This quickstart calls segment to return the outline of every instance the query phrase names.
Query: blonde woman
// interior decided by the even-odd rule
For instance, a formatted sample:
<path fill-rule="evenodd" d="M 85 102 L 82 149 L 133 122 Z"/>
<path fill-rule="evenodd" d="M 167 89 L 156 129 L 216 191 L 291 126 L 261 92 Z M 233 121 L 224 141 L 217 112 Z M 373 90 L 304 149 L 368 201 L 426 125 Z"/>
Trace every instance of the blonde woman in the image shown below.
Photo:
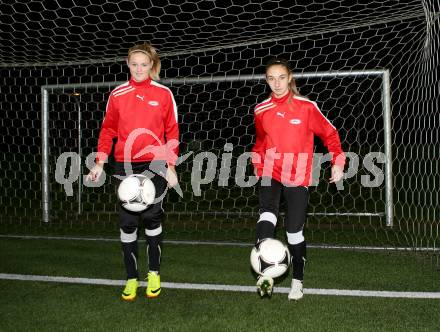
<path fill-rule="evenodd" d="M 129 81 L 115 88 L 111 93 L 107 103 L 105 116 L 100 132 L 98 143 L 98 152 L 95 165 L 88 175 L 89 180 L 97 182 L 103 172 L 103 166 L 112 150 L 115 138 L 116 142 L 114 148 L 115 174 L 124 177 L 131 171 L 135 174 L 148 173 L 156 188 L 156 197 L 162 197 L 166 190 L 167 186 L 171 187 L 177 184 L 177 178 L 175 170 L 175 163 L 177 159 L 179 135 L 177 109 L 173 95 L 169 88 L 156 82 L 159 78 L 161 64 L 156 49 L 148 43 L 131 46 L 126 60 L 131 76 Z M 126 285 L 122 293 L 122 300 L 131 301 L 136 298 L 139 277 L 137 260 L 138 256 L 138 228 L 140 223 L 145 229 L 149 267 L 146 297 L 153 298 L 159 296 L 161 290 L 160 281 L 160 265 L 162 237 L 162 221 L 163 217 L 162 200 L 158 201 L 142 212 L 131 212 L 120 206 L 119 210 L 120 228 L 120 236 L 127 277 Z M 159 171 L 150 172 L 155 169 Z"/>

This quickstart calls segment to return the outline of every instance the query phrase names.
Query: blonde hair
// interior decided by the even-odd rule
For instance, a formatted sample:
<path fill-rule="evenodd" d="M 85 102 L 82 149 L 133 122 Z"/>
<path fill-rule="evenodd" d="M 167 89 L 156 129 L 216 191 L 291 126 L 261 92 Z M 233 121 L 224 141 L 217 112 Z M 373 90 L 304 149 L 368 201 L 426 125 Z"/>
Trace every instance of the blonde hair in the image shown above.
<path fill-rule="evenodd" d="M 296 82 L 294 76 L 293 77 L 293 72 L 287 60 L 279 58 L 273 58 L 267 63 L 265 71 L 266 75 L 270 67 L 274 66 L 275 65 L 279 65 L 283 66 L 291 77 L 291 80 L 289 84 L 289 88 L 293 95 L 301 96 L 297 88 Z"/>
<path fill-rule="evenodd" d="M 144 44 L 139 44 L 135 45 L 128 50 L 128 56 L 127 61 L 129 61 L 132 54 L 138 52 L 146 54 L 149 58 L 152 63 L 153 61 L 153 64 L 149 75 L 151 79 L 158 80 L 159 80 L 159 76 L 161 68 L 161 64 L 159 56 L 156 49 L 150 43 L 146 42 L 142 43 Z"/>

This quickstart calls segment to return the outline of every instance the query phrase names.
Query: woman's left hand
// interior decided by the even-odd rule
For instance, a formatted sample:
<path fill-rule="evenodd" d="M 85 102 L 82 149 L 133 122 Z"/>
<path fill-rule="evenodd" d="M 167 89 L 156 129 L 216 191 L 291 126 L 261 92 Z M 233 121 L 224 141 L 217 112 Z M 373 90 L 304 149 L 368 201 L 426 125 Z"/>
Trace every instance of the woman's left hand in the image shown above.
<path fill-rule="evenodd" d="M 176 174 L 175 166 L 171 165 L 169 165 L 166 172 L 166 179 L 168 183 L 168 187 L 171 188 L 177 185 L 178 183 L 177 172 Z"/>
<path fill-rule="evenodd" d="M 343 167 L 342 167 L 338 165 L 333 165 L 331 169 L 331 172 L 330 183 L 334 183 L 340 181 L 343 177 L 344 173 L 343 172 Z"/>

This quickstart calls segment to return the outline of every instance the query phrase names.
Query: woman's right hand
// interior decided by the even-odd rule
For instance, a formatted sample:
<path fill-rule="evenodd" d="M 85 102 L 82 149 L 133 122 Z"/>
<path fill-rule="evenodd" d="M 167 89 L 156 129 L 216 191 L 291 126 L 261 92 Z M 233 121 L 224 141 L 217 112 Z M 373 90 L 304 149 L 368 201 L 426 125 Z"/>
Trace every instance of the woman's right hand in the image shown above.
<path fill-rule="evenodd" d="M 96 182 L 98 181 L 103 172 L 104 163 L 102 162 L 98 162 L 92 169 L 89 173 L 86 178 L 86 180 Z"/>
<path fill-rule="evenodd" d="M 253 169 L 255 177 L 258 179 L 261 177 L 258 175 L 258 170 L 255 166 Z"/>

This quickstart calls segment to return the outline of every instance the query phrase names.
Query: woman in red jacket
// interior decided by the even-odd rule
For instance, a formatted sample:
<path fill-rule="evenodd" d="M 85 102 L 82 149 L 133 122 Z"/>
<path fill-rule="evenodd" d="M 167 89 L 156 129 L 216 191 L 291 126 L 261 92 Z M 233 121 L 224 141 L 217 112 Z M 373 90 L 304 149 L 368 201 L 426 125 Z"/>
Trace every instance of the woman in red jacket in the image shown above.
<path fill-rule="evenodd" d="M 161 65 L 160 60 L 155 48 L 146 43 L 131 47 L 128 52 L 127 63 L 131 76 L 129 81 L 115 88 L 111 93 L 107 103 L 105 117 L 102 124 L 98 142 L 97 162 L 87 177 L 93 181 L 98 181 L 103 172 L 103 166 L 112 150 L 113 140 L 117 140 L 114 148 L 115 168 L 115 175 L 124 176 L 129 175 L 131 171 L 136 174 L 148 174 L 156 188 L 156 198 L 162 197 L 166 190 L 167 185 L 171 187 L 177 184 L 177 177 L 175 171 L 175 163 L 177 159 L 179 132 L 177 120 L 177 107 L 170 89 L 154 81 L 158 79 Z M 139 221 L 144 225 L 147 242 L 148 260 L 149 271 L 148 276 L 147 297 L 157 297 L 161 291 L 159 274 L 162 236 L 162 221 L 163 217 L 162 202 L 159 198 L 156 203 L 152 204 L 147 210 L 138 213 L 129 211 L 120 206 L 119 212 L 120 226 L 120 236 L 127 275 L 127 282 L 122 294 L 122 299 L 129 301 L 135 300 L 139 276 L 137 266 L 138 251 L 137 232 Z"/>
<path fill-rule="evenodd" d="M 260 215 L 256 228 L 256 242 L 273 237 L 278 218 L 279 208 L 281 196 L 285 200 L 286 206 L 285 224 L 289 251 L 292 258 L 293 275 L 290 292 L 288 296 L 288 300 L 300 300 L 303 296 L 303 287 L 304 267 L 306 259 L 306 244 L 303 234 L 303 228 L 306 220 L 308 200 L 308 187 L 311 183 L 311 172 L 313 159 L 314 139 L 315 134 L 323 141 L 332 156 L 332 165 L 330 182 L 336 182 L 342 179 L 345 160 L 345 155 L 342 150 L 339 135 L 336 129 L 320 111 L 315 102 L 303 97 L 298 93 L 292 72 L 287 61 L 280 59 L 273 59 L 266 65 L 266 80 L 272 92 L 270 97 L 255 107 L 256 142 L 252 150 L 254 152 L 252 160 L 255 173 L 260 179 L 259 199 L 260 203 Z M 273 287 L 273 279 L 265 277 L 260 277 L 257 282 L 257 289 L 261 296 L 271 295 Z"/>

